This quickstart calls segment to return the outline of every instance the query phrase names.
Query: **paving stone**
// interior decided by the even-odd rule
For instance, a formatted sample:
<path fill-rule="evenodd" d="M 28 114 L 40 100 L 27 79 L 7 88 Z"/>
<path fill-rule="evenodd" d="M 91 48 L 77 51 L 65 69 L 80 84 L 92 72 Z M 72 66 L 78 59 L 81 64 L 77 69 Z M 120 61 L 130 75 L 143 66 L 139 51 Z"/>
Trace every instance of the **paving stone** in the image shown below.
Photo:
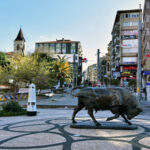
<path fill-rule="evenodd" d="M 81 146 L 82 148 L 82 150 L 88 150 L 86 149 L 91 150 L 132 150 L 132 146 L 130 144 L 118 142 L 108 141 L 110 142 L 106 141 L 102 140 L 103 141 L 97 140 L 93 141 L 87 141 L 89 142 L 84 141 L 73 143 L 71 148 L 73 149 L 71 150 L 80 150 Z"/>

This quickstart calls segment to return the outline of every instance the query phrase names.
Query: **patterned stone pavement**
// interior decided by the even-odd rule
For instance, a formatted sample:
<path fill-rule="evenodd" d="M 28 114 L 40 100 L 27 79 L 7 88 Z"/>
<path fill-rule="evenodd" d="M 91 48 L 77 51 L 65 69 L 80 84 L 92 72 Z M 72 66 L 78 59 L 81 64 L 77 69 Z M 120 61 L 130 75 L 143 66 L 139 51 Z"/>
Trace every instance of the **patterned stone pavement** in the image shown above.
<path fill-rule="evenodd" d="M 131 122 L 137 125 L 139 129 L 133 130 L 121 130 L 99 129 L 76 129 L 70 128 L 71 121 L 70 116 L 73 110 L 68 110 L 58 109 L 57 114 L 62 113 L 62 116 L 56 118 L 56 114 L 52 117 L 47 118 L 47 116 L 42 114 L 38 116 L 31 118 L 25 116 L 21 117 L 0 118 L 0 149 L 10 150 L 11 149 L 15 149 L 24 150 L 28 149 L 35 150 L 150 150 L 150 122 L 149 118 L 142 117 L 136 118 Z M 77 121 L 82 122 L 86 121 L 90 119 L 88 116 L 84 117 L 83 118 L 84 114 L 78 116 Z M 105 121 L 105 116 L 97 117 L 98 121 Z M 48 115 L 51 116 L 50 112 L 56 113 L 56 108 L 55 110 L 47 111 Z M 119 120 L 115 120 L 112 122 L 118 122 L 123 123 Z M 64 112 L 67 115 L 63 115 Z M 44 113 L 46 114 L 46 110 Z"/>

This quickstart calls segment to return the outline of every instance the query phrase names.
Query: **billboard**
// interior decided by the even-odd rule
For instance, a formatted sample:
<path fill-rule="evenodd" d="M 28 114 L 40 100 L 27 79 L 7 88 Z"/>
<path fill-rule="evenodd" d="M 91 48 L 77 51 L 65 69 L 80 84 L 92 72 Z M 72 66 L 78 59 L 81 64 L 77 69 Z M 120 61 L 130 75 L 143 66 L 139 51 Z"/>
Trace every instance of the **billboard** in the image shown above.
<path fill-rule="evenodd" d="M 138 53 L 138 48 L 123 48 L 123 51 L 121 52 L 126 53 Z"/>
<path fill-rule="evenodd" d="M 137 57 L 123 57 L 122 60 L 122 64 L 136 64 L 137 62 Z"/>
<path fill-rule="evenodd" d="M 122 35 L 138 35 L 138 30 L 124 30 L 126 31 L 122 31 Z"/>
<path fill-rule="evenodd" d="M 137 39 L 137 36 L 135 35 L 125 35 L 121 36 L 122 41 L 123 40 L 132 39 Z"/>
<path fill-rule="evenodd" d="M 112 73 L 112 77 L 116 79 L 119 78 L 120 78 L 120 72 L 118 71 L 113 71 Z"/>
<path fill-rule="evenodd" d="M 122 43 L 122 47 L 125 48 L 136 47 L 137 49 L 138 45 L 138 39 L 133 39 L 131 40 L 123 40 Z"/>

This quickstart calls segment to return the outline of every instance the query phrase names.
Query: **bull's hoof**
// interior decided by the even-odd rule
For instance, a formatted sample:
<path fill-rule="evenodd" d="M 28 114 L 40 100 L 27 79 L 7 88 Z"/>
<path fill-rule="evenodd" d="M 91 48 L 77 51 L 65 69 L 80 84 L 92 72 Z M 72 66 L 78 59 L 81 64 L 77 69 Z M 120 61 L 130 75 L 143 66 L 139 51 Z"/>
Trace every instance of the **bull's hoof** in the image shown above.
<path fill-rule="evenodd" d="M 95 125 L 97 126 L 101 126 L 101 124 L 97 122 Z"/>
<path fill-rule="evenodd" d="M 106 121 L 110 121 L 112 119 L 108 118 L 107 117 Z"/>
<path fill-rule="evenodd" d="M 77 123 L 74 119 L 72 122 L 73 124 Z"/>
<path fill-rule="evenodd" d="M 128 122 L 128 125 L 132 125 L 132 123 Z"/>

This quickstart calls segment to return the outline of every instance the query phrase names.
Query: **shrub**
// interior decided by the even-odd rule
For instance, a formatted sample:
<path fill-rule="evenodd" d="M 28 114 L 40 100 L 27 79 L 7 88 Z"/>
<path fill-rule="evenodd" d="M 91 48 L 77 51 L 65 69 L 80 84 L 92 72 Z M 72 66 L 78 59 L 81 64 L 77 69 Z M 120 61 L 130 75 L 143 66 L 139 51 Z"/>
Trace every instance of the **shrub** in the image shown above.
<path fill-rule="evenodd" d="M 136 80 L 130 80 L 128 84 L 128 86 L 136 87 Z"/>
<path fill-rule="evenodd" d="M 19 112 L 23 110 L 23 108 L 18 104 L 19 103 L 15 101 L 11 101 L 7 103 L 2 105 L 2 108 L 4 112 Z"/>
<path fill-rule="evenodd" d="M 15 116 L 22 115 L 26 115 L 26 110 L 21 107 L 18 102 L 12 101 L 11 101 L 7 103 L 2 105 L 2 111 L 0 111 L 0 116 Z"/>
<path fill-rule="evenodd" d="M 110 82 L 111 85 L 118 86 L 120 83 L 120 81 L 116 79 L 112 79 Z"/>

